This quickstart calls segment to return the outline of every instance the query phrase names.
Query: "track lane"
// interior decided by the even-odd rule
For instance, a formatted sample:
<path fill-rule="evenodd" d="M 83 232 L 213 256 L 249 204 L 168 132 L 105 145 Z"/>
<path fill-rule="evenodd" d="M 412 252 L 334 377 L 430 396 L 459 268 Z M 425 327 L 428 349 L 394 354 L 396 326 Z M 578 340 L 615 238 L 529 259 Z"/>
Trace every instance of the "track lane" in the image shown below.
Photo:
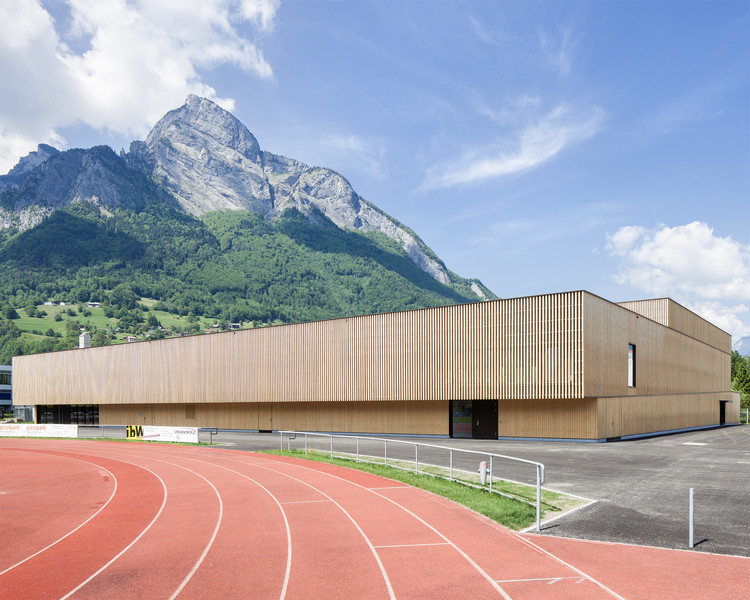
<path fill-rule="evenodd" d="M 26 451 L 11 451 L 6 448 L 0 448 L 0 459 L 4 467 L 0 470 L 0 508 L 4 521 L 2 529 L 3 543 L 0 555 L 0 575 L 26 561 L 69 536 L 87 523 L 111 501 L 117 488 L 115 475 L 100 466 L 82 460 L 56 456 L 52 457 Z M 51 489 L 57 492 L 53 495 L 49 493 Z"/>
<path fill-rule="evenodd" d="M 453 560 L 445 560 L 445 548 L 417 546 L 408 551 L 403 548 L 394 549 L 393 556 L 388 563 L 395 590 L 400 591 L 395 578 L 403 579 L 405 592 L 410 597 L 429 597 L 442 592 L 430 582 L 440 581 L 430 577 L 430 566 L 434 564 L 450 565 L 450 573 L 443 569 L 443 581 L 461 582 L 451 597 L 481 598 L 497 597 L 518 599 L 539 597 L 536 584 L 526 585 L 534 580 L 545 579 L 555 585 L 555 598 L 619 600 L 619 595 L 584 573 L 560 562 L 515 538 L 510 531 L 497 525 L 485 518 L 445 499 L 408 486 L 383 485 L 381 479 L 380 489 L 349 480 L 348 470 L 342 468 L 338 473 L 328 465 L 322 470 L 317 469 L 317 464 L 299 459 L 275 456 L 270 458 L 295 464 L 311 471 L 310 478 L 316 481 L 325 476 L 350 484 L 387 501 L 434 532 L 454 550 Z M 461 569 L 462 563 L 455 559 L 456 552 L 475 572 L 467 576 Z M 498 552 L 497 535 L 505 536 L 508 540 Z M 492 592 L 487 591 L 478 580 L 477 575 L 492 586 Z M 361 495 L 356 502 L 361 507 L 371 504 Z M 412 577 L 419 567 L 425 571 L 424 576 Z M 411 564 L 411 572 L 404 572 L 403 564 Z M 403 514 L 400 519 L 395 515 L 390 517 L 404 523 Z M 423 580 L 421 590 L 414 579 Z"/>
<path fill-rule="evenodd" d="M 168 598 L 176 591 L 199 562 L 215 531 L 219 505 L 215 491 L 204 479 L 196 475 L 191 476 L 184 468 L 166 461 L 126 453 L 110 452 L 106 456 L 133 464 L 139 464 L 153 472 L 163 481 L 167 491 L 163 509 L 149 529 L 132 544 L 75 592 L 72 597 L 78 600 L 89 599 L 94 600 L 109 596 L 113 590 L 121 590 L 124 594 L 144 600 L 156 600 Z M 196 505 L 201 507 L 200 515 L 196 516 Z"/>
<path fill-rule="evenodd" d="M 127 461 L 149 468 L 163 478 L 169 491 L 163 514 L 137 542 L 71 598 L 168 598 L 169 594 L 145 596 L 128 585 L 117 585 L 116 573 L 128 574 L 128 559 L 136 569 L 150 561 L 155 567 L 142 571 L 138 579 L 156 586 L 167 573 L 175 581 L 187 581 L 177 598 L 238 597 L 298 599 L 303 598 L 389 598 L 375 556 L 379 558 L 397 598 L 503 598 L 480 572 L 484 572 L 513 600 L 535 599 L 672 598 L 730 599 L 745 598 L 735 577 L 750 565 L 749 559 L 586 542 L 511 532 L 449 501 L 401 484 L 357 471 L 300 460 L 226 450 L 95 442 L 97 448 L 110 447 L 104 460 Z M 190 544 L 189 560 L 182 558 L 179 569 L 170 569 L 165 559 L 180 555 L 169 542 L 178 527 L 172 488 L 197 480 L 204 476 L 203 497 L 213 484 L 226 512 L 202 563 L 195 558 L 206 546 L 214 522 L 205 514 L 200 544 Z M 79 441 L 46 446 L 62 451 L 76 447 L 91 451 Z M 190 511 L 190 493 L 184 493 L 185 518 L 195 522 L 196 512 Z M 54 573 L 41 562 L 36 576 Z M 198 565 L 192 577 L 186 579 L 186 565 Z M 282 590 L 285 570 L 289 571 L 285 597 Z M 0 576 L 0 597 L 5 597 L 4 579 Z M 174 480 L 167 483 L 167 473 L 174 474 Z M 192 508 L 202 504 L 197 496 Z M 157 538 L 165 542 L 160 551 Z"/>
<path fill-rule="evenodd" d="M 29 600 L 40 598 L 61 598 L 109 561 L 142 532 L 152 520 L 163 500 L 163 489 L 157 478 L 136 466 L 96 456 L 88 456 L 87 461 L 113 473 L 118 482 L 117 492 L 107 506 L 82 526 L 56 544 L 0 575 L 0 588 L 8 598 L 22 598 Z M 77 458 L 81 455 L 51 451 L 51 455 Z M 141 507 L 140 511 L 132 511 L 133 506 Z M 39 574 L 54 574 L 46 577 Z"/>
<path fill-rule="evenodd" d="M 138 453 L 131 447 L 128 452 L 117 452 L 122 460 L 147 461 L 150 468 L 159 469 L 168 466 L 203 479 L 211 488 L 222 507 L 221 514 L 209 543 L 204 546 L 201 556 L 177 586 L 160 595 L 153 588 L 143 589 L 153 577 L 144 576 L 130 585 L 130 590 L 136 597 L 173 598 L 205 598 L 208 590 L 212 596 L 223 598 L 243 597 L 243 590 L 252 589 L 255 597 L 282 598 L 286 589 L 290 557 L 288 552 L 286 519 L 274 498 L 258 484 L 240 473 L 190 455 L 188 448 L 176 453 L 167 451 L 158 453 L 165 458 L 155 458 L 148 448 Z M 144 551 L 142 544 L 133 548 L 129 555 L 109 572 L 103 574 L 97 589 L 106 589 L 107 581 L 116 580 L 118 571 L 127 570 L 129 563 L 137 569 L 143 558 Z M 161 543 L 163 553 L 164 539 L 177 540 L 165 530 L 162 536 L 156 536 L 155 544 Z M 196 504 L 203 506 L 195 497 L 189 509 L 194 517 Z M 101 597 L 92 591 L 92 598 Z M 278 520 L 273 519 L 273 515 L 279 515 Z"/>
<path fill-rule="evenodd" d="M 305 482 L 294 479 L 268 468 L 266 458 L 254 457 L 251 462 L 244 453 L 227 455 L 222 465 L 253 480 L 267 490 L 279 503 L 286 515 L 291 533 L 292 557 L 286 598 L 389 598 L 388 584 L 378 566 L 378 560 L 369 541 L 337 502 Z"/>
<path fill-rule="evenodd" d="M 281 474 L 300 482 L 335 500 L 366 538 L 375 541 L 372 548 L 387 581 L 391 583 L 392 597 L 425 598 L 441 597 L 447 581 L 452 591 L 451 598 L 459 599 L 494 598 L 507 598 L 500 586 L 469 560 L 455 561 L 455 554 L 458 549 L 452 546 L 448 554 L 454 560 L 446 560 L 446 545 L 450 547 L 451 543 L 425 523 L 416 521 L 405 514 L 401 508 L 384 498 L 371 494 L 371 487 L 393 489 L 397 482 L 361 472 L 326 465 L 323 471 L 308 467 L 311 463 L 302 460 L 276 461 L 278 457 L 264 456 L 270 463 L 257 465 L 267 471 Z M 353 478 L 355 482 L 335 474 L 336 470 Z M 401 485 L 404 490 L 414 490 L 408 486 Z"/>

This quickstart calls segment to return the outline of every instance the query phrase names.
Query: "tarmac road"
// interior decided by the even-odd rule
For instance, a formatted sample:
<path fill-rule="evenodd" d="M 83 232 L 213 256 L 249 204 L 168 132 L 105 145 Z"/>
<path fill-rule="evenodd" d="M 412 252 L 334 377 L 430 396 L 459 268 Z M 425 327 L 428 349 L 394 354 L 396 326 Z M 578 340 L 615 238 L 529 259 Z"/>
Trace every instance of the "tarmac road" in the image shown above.
<path fill-rule="evenodd" d="M 547 467 L 545 487 L 593 499 L 596 503 L 543 525 L 542 530 L 546 535 L 662 547 L 688 549 L 688 522 L 689 488 L 694 488 L 694 531 L 695 551 L 750 557 L 750 426 L 730 427 L 627 441 L 604 443 L 545 442 L 412 438 L 416 442 L 498 453 L 541 462 Z M 259 450 L 279 447 L 279 434 L 247 434 L 220 432 L 213 441 L 243 450 Z M 429 452 L 420 450 L 420 459 L 429 462 Z M 413 456 L 413 449 L 404 448 L 404 456 Z M 207 441 L 207 433 L 201 433 L 201 439 Z"/>

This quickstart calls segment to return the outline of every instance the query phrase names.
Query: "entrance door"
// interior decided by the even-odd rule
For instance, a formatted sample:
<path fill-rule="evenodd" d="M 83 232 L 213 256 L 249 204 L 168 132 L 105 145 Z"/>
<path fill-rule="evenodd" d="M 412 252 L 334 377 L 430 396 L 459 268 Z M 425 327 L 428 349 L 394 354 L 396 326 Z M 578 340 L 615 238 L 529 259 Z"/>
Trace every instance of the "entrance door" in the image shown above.
<path fill-rule="evenodd" d="M 726 422 L 726 401 L 720 401 L 720 426 L 724 426 Z"/>
<path fill-rule="evenodd" d="M 497 439 L 498 435 L 498 401 L 481 400 L 472 402 L 472 438 L 477 439 Z"/>
<path fill-rule="evenodd" d="M 475 400 L 477 401 L 454 401 L 450 402 L 451 410 L 451 428 L 450 435 L 454 438 L 485 439 L 498 439 L 498 401 Z"/>

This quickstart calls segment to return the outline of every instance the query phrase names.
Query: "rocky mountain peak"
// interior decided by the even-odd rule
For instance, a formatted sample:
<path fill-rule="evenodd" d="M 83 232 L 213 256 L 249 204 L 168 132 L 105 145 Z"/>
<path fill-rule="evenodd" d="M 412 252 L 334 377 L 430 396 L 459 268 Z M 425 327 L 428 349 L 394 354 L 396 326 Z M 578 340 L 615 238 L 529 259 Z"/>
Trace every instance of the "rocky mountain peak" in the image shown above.
<path fill-rule="evenodd" d="M 182 107 L 170 112 L 157 123 L 143 144 L 134 144 L 130 150 L 159 177 L 186 211 L 197 216 L 210 211 L 243 210 L 259 213 L 270 219 L 275 219 L 288 209 L 297 209 L 314 221 L 321 212 L 339 228 L 380 232 L 397 241 L 417 265 L 441 283 L 450 283 L 450 277 L 445 267 L 416 236 L 370 203 L 361 199 L 344 177 L 330 169 L 308 166 L 298 161 L 262 151 L 255 137 L 232 115 L 211 101 L 191 94 Z"/>
<path fill-rule="evenodd" d="M 244 125 L 230 113 L 211 101 L 191 94 L 187 98 L 185 104 L 179 108 L 171 111 L 158 121 L 146 139 L 147 146 L 153 149 L 160 141 L 167 140 L 177 142 L 192 138 L 197 141 L 212 142 L 215 146 L 233 150 L 252 162 L 260 164 L 261 160 L 260 148 L 257 140 Z"/>
<path fill-rule="evenodd" d="M 50 145 L 44 144 L 39 144 L 37 150 L 31 152 L 26 156 L 21 158 L 17 164 L 8 172 L 7 176 L 17 180 L 22 178 L 38 166 L 42 164 L 51 157 L 61 152 Z"/>
<path fill-rule="evenodd" d="M 102 207 L 131 206 L 148 202 L 153 189 L 132 182 L 143 181 L 158 182 L 159 194 L 169 193 L 186 212 L 198 217 L 208 212 L 232 210 L 254 212 L 269 220 L 277 220 L 287 209 L 296 209 L 316 225 L 325 219 L 342 229 L 381 233 L 395 241 L 419 268 L 441 283 L 451 284 L 451 276 L 440 259 L 410 230 L 356 193 L 345 177 L 328 168 L 312 167 L 293 159 L 263 151 L 254 135 L 234 116 L 210 100 L 190 94 L 182 106 L 169 112 L 157 122 L 145 140 L 133 142 L 128 153 L 117 156 L 107 147 L 60 152 L 44 144 L 21 160 L 8 175 L 0 176 L 0 192 L 9 191 L 0 212 L 0 226 L 18 225 L 22 230 L 31 227 L 58 208 L 85 201 Z"/>

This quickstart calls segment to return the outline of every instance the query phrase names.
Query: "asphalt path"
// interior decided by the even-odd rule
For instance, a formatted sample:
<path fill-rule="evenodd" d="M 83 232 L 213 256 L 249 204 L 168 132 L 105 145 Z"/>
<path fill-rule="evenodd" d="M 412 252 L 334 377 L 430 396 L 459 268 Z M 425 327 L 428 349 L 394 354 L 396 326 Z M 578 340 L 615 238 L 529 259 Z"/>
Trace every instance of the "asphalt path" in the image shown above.
<path fill-rule="evenodd" d="M 689 489 L 694 487 L 694 551 L 750 557 L 750 426 L 735 426 L 619 442 L 595 443 L 464 440 L 439 438 L 397 439 L 513 456 L 544 463 L 546 470 L 545 488 L 566 492 L 595 500 L 593 504 L 542 525 L 544 535 L 680 549 L 689 549 Z M 212 438 L 218 446 L 250 451 L 279 448 L 280 434 L 261 434 L 220 432 Z M 498 475 L 517 480 L 533 481 L 533 470 L 509 463 L 496 467 Z M 413 446 L 389 442 L 388 457 L 414 458 Z M 424 462 L 446 462 L 446 451 L 420 448 L 419 461 Z M 482 457 L 461 456 L 453 466 L 474 471 Z M 371 442 L 372 448 L 382 453 L 382 442 Z M 208 433 L 201 432 L 201 441 L 208 441 Z M 302 445 L 302 435 L 291 444 Z M 368 449 L 363 441 L 360 450 Z"/>

